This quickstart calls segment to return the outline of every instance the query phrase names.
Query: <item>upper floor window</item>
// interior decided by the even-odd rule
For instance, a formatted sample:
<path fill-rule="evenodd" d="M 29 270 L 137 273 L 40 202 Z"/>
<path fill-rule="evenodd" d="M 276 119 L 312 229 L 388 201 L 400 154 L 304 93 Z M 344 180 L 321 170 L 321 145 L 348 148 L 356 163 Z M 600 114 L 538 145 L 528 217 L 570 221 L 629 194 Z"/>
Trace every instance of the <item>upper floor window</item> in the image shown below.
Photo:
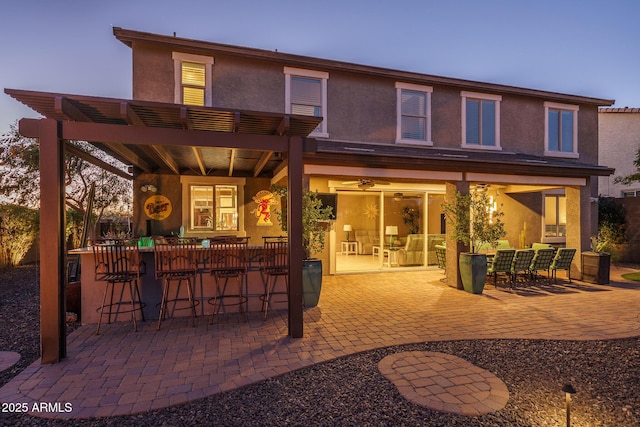
<path fill-rule="evenodd" d="M 328 137 L 327 124 L 327 81 L 329 77 L 328 73 L 294 68 L 288 67 L 284 67 L 285 79 L 285 114 L 296 114 L 314 116 L 323 118 L 323 120 L 311 134 L 312 136 L 321 137 Z"/>
<path fill-rule="evenodd" d="M 479 148 L 497 150 L 501 150 L 500 141 L 500 104 L 502 97 L 498 95 L 494 95 L 470 92 L 461 92 L 462 102 L 462 148 Z"/>
<path fill-rule="evenodd" d="M 561 104 L 550 102 L 545 102 L 545 155 L 550 156 L 567 157 L 578 158 L 577 139 L 577 118 L 579 107 L 574 105 Z"/>
<path fill-rule="evenodd" d="M 433 88 L 429 86 L 425 86 L 403 83 L 396 83 L 397 103 L 397 123 L 396 142 L 414 144 L 433 145 L 431 138 L 431 95 Z"/>
<path fill-rule="evenodd" d="M 213 58 L 211 57 L 173 52 L 175 81 L 174 102 L 187 105 L 212 106 L 212 87 L 212 72 Z"/>

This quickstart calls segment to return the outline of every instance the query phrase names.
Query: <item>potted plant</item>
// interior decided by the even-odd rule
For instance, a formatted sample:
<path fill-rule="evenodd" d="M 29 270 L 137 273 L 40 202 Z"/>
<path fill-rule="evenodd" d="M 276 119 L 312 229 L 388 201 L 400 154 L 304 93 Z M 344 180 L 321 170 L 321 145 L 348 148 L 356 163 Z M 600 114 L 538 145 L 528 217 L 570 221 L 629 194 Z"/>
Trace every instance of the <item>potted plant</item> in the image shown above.
<path fill-rule="evenodd" d="M 330 229 L 333 207 L 324 205 L 316 193 L 308 190 L 303 192 L 302 203 L 302 238 L 304 255 L 303 266 L 303 290 L 304 306 L 309 307 L 315 307 L 318 303 L 322 285 L 322 260 L 313 257 L 314 255 L 322 252 L 325 246 L 326 234 Z M 287 231 L 287 220 L 286 203 L 282 210 L 273 210 L 283 231 Z M 272 191 L 277 195 L 286 200 L 287 194 L 287 187 L 273 186 Z"/>
<path fill-rule="evenodd" d="M 496 247 L 499 239 L 505 236 L 504 224 L 501 219 L 504 213 L 497 209 L 497 203 L 491 201 L 486 192 L 474 191 L 469 194 L 463 194 L 456 192 L 454 200 L 443 204 L 443 209 L 448 221 L 452 228 L 455 240 L 469 247 L 470 251 L 461 253 L 459 260 L 459 270 L 465 291 L 476 294 L 482 294 L 485 283 L 487 270 L 487 255 L 478 253 L 478 248 L 485 246 Z"/>
<path fill-rule="evenodd" d="M 419 218 L 420 214 L 418 209 L 408 206 L 404 206 L 401 211 L 402 215 L 403 224 L 407 225 L 409 234 L 418 234 L 420 229 Z"/>
<path fill-rule="evenodd" d="M 601 196 L 598 200 L 598 235 L 591 238 L 591 252 L 582 252 L 582 268 L 583 280 L 590 283 L 599 284 L 608 284 L 610 279 L 610 266 L 611 260 L 617 260 L 620 254 L 619 246 L 625 243 L 626 239 L 626 215 L 624 209 L 614 201 L 616 199 Z"/>

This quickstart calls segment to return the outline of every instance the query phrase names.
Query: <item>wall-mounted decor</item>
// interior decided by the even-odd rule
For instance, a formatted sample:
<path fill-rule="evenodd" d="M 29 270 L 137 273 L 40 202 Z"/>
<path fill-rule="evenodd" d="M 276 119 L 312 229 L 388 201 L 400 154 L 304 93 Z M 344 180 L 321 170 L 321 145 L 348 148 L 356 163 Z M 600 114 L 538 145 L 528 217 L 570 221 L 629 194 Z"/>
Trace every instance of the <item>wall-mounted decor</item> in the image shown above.
<path fill-rule="evenodd" d="M 363 213 L 367 218 L 372 219 L 376 218 L 378 215 L 378 208 L 376 204 L 374 203 L 370 203 L 368 204 L 367 204 L 363 212 Z"/>
<path fill-rule="evenodd" d="M 172 210 L 172 205 L 170 200 L 166 197 L 162 195 L 153 195 L 146 199 L 143 205 L 145 214 L 150 218 L 156 220 L 164 220 L 171 214 Z"/>
<path fill-rule="evenodd" d="M 273 224 L 271 220 L 271 205 L 275 205 L 279 203 L 276 197 L 271 191 L 267 190 L 261 190 L 252 197 L 253 201 L 258 204 L 258 207 L 252 211 L 258 219 L 256 226 L 272 226 Z"/>

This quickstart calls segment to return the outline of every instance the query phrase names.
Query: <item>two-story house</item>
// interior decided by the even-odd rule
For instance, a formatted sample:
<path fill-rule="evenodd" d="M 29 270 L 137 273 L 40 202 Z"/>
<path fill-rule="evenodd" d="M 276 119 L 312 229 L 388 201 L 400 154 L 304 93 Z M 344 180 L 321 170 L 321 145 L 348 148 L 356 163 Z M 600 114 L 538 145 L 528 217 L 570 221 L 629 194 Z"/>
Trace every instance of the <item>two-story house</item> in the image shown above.
<path fill-rule="evenodd" d="M 324 252 L 325 272 L 381 270 L 392 266 L 424 266 L 435 263 L 433 244 L 444 239 L 445 228 L 440 207 L 449 184 L 464 191 L 479 189 L 489 192 L 504 209 L 510 245 L 519 247 L 519 235 L 526 228 L 525 245 L 540 241 L 587 250 L 593 230 L 591 198 L 597 196 L 597 176 L 609 176 L 613 170 L 598 165 L 598 106 L 612 105 L 612 101 L 409 72 L 139 32 L 115 28 L 115 37 L 131 48 L 133 61 L 133 99 L 220 108 L 315 116 L 323 119 L 309 136 L 317 140 L 317 149 L 304 155 L 304 175 L 310 189 L 337 195 L 336 218 L 328 250 Z M 229 150 L 210 155 L 203 149 L 169 155 L 179 164 L 176 168 L 161 159 L 151 161 L 151 172 L 136 175 L 136 201 L 142 198 L 137 190 L 150 180 L 162 187 L 182 188 L 174 203 L 176 215 L 153 225 L 152 233 L 165 233 L 183 227 L 188 235 L 207 236 L 217 233 L 237 233 L 258 238 L 278 231 L 260 229 L 251 213 L 256 209 L 254 195 L 287 176 L 281 153 L 254 154 Z M 390 240 L 400 246 L 411 244 L 401 259 L 386 260 L 381 249 Z M 141 224 L 148 219 L 143 209 L 136 209 L 136 223 Z M 203 224 L 200 213 L 216 212 L 215 218 Z M 395 236 L 386 235 L 388 225 L 397 228 Z M 413 212 L 413 224 L 405 222 L 407 211 Z M 357 241 L 354 246 L 343 244 L 347 240 Z M 345 227 L 352 230 L 347 239 Z"/>
<path fill-rule="evenodd" d="M 60 156 L 57 139 L 86 139 L 130 165 L 134 191 L 134 233 L 141 235 L 169 235 L 183 231 L 186 236 L 205 237 L 230 234 L 251 237 L 251 244 L 260 245 L 262 237 L 283 234 L 277 223 L 261 216 L 263 208 L 269 207 L 271 184 L 301 185 L 321 194 L 335 206 L 335 220 L 323 258 L 325 274 L 356 271 L 423 269 L 435 263 L 434 245 L 448 239 L 448 279 L 451 286 L 460 287 L 456 264 L 458 247 L 448 235 L 440 204 L 455 192 L 486 191 L 503 210 L 510 246 L 517 247 L 542 241 L 578 249 L 572 277 L 579 277 L 580 250 L 588 250 L 593 233 L 597 177 L 614 173 L 598 162 L 598 107 L 612 105 L 614 101 L 397 70 L 115 28 L 114 36 L 132 50 L 133 92 L 131 100 L 5 90 L 9 94 L 57 123 L 26 121 L 19 130 L 28 136 L 40 136 L 45 155 Z M 54 186 L 55 194 L 44 191 L 43 203 L 60 208 L 60 189 Z M 52 267 L 43 266 L 43 276 L 61 276 L 60 263 Z M 55 235 L 46 237 L 43 246 L 60 244 Z M 55 178 L 60 170 L 54 165 L 43 174 Z M 61 213 L 47 219 L 52 230 Z M 301 312 L 296 312 L 291 322 L 301 324 Z M 294 212 L 300 212 L 298 202 L 288 206 Z M 45 288 L 55 295 L 54 284 Z"/>

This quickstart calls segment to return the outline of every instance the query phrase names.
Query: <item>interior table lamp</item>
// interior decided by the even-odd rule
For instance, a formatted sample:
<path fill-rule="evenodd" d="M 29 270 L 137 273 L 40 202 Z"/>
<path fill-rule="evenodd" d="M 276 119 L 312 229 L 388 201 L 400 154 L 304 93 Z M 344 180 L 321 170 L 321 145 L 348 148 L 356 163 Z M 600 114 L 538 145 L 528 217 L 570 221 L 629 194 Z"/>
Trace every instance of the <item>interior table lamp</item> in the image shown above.
<path fill-rule="evenodd" d="M 385 230 L 385 234 L 389 236 L 389 240 L 390 244 L 389 243 L 390 248 L 394 248 L 394 238 L 398 233 L 398 228 L 397 226 L 389 225 L 391 226 L 386 226 Z"/>
<path fill-rule="evenodd" d="M 343 227 L 343 231 L 347 232 L 346 233 L 346 241 L 349 242 L 350 240 L 350 233 L 352 230 L 352 226 L 348 224 L 345 224 Z"/>

